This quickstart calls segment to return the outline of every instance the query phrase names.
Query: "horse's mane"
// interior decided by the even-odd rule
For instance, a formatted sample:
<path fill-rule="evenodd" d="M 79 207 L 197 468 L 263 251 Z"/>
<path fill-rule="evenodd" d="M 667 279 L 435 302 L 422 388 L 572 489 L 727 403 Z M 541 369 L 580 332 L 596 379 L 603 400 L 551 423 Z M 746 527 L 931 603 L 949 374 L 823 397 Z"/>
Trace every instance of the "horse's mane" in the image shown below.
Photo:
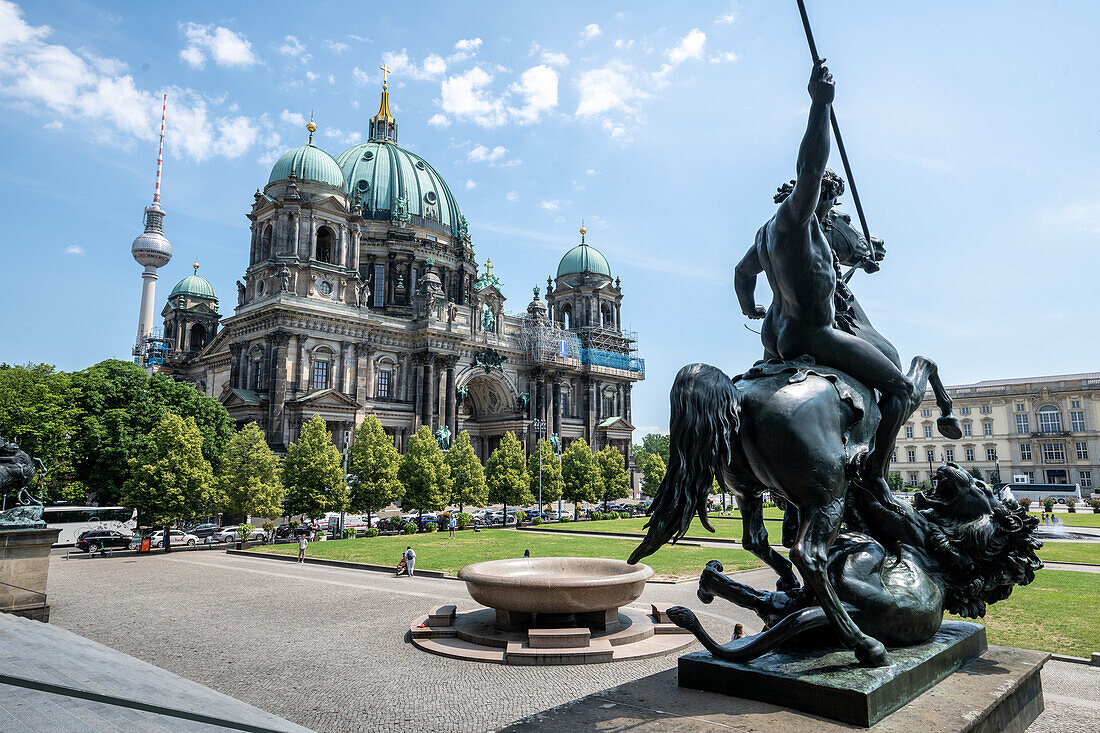
<path fill-rule="evenodd" d="M 939 567 L 945 586 L 945 609 L 962 617 L 979 618 L 984 616 L 987 604 L 1007 598 L 1015 585 L 1026 585 L 1033 581 L 1035 571 L 1043 566 L 1035 551 L 1043 545 L 1032 534 L 1039 521 L 1008 495 L 993 496 L 991 513 L 970 521 L 963 521 L 935 506 L 919 511 L 929 522 L 926 548 Z M 977 480 L 960 470 L 949 473 L 955 482 L 968 480 L 972 487 Z"/>

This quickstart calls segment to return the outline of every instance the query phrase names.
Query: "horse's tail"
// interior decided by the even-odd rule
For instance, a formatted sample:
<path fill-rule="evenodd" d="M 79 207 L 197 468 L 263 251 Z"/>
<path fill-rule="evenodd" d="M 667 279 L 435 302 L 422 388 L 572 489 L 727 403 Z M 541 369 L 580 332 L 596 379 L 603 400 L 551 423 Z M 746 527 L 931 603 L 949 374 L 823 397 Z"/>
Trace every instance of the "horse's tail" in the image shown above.
<path fill-rule="evenodd" d="M 828 626 L 830 622 L 820 606 L 809 607 L 792 613 L 768 630 L 723 644 L 718 644 L 702 627 L 694 613 L 685 607 L 676 606 L 668 609 L 668 615 L 675 624 L 693 633 L 703 646 L 714 656 L 720 659 L 736 662 L 749 661 L 772 651 L 791 638 L 808 631 Z"/>
<path fill-rule="evenodd" d="M 740 423 L 739 406 L 735 389 L 730 378 L 719 369 L 705 364 L 692 364 L 682 368 L 675 379 L 670 396 L 670 446 L 668 467 L 652 505 L 647 535 L 627 560 L 632 564 L 651 554 L 669 541 L 684 537 L 696 512 L 705 527 L 713 533 L 706 516 L 707 500 L 715 475 L 722 481 L 723 469 L 731 463 L 734 445 Z"/>

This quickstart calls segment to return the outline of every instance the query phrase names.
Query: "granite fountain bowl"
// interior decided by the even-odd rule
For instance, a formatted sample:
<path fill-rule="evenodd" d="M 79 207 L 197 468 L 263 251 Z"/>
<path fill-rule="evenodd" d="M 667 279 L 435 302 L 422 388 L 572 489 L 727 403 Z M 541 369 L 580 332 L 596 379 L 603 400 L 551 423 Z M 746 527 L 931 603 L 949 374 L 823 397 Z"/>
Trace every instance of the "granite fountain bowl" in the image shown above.
<path fill-rule="evenodd" d="M 645 564 L 632 565 L 617 559 L 573 557 L 539 557 L 487 561 L 464 566 L 457 576 L 466 583 L 468 591 L 474 600 L 488 607 L 515 613 L 554 614 L 573 614 L 613 609 L 633 603 L 643 592 L 646 582 L 655 572 Z"/>

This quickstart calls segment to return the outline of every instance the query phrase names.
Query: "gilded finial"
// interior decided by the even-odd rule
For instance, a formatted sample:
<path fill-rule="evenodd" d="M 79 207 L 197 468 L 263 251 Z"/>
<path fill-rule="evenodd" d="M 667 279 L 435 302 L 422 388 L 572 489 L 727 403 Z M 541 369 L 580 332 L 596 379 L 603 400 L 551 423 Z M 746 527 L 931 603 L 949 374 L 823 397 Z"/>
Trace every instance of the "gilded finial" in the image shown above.
<path fill-rule="evenodd" d="M 196 262 L 192 265 L 196 274 L 200 266 L 198 262 Z"/>
<path fill-rule="evenodd" d="M 493 266 L 491 262 L 491 258 L 487 258 L 485 265 L 486 270 L 488 275 L 491 275 L 492 273 Z"/>
<path fill-rule="evenodd" d="M 585 242 L 586 229 L 582 219 L 582 223 L 579 231 L 582 236 L 582 244 L 586 243 Z"/>
<path fill-rule="evenodd" d="M 307 144 L 312 144 L 313 133 L 317 130 L 317 126 L 314 122 L 314 116 L 312 110 L 310 119 L 306 126 L 309 133 L 309 139 Z"/>

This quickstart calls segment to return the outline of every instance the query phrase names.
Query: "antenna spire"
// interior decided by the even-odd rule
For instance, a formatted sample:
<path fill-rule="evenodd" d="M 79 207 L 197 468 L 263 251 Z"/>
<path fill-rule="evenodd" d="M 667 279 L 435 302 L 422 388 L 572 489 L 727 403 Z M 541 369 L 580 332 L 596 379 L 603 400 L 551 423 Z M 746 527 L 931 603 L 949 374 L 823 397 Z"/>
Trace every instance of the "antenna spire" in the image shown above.
<path fill-rule="evenodd" d="M 160 137 L 158 153 L 155 190 L 153 204 L 159 204 L 160 198 L 161 179 L 163 158 L 163 146 L 165 130 L 166 104 L 167 94 L 163 94 L 162 111 L 162 119 L 160 131 Z"/>

